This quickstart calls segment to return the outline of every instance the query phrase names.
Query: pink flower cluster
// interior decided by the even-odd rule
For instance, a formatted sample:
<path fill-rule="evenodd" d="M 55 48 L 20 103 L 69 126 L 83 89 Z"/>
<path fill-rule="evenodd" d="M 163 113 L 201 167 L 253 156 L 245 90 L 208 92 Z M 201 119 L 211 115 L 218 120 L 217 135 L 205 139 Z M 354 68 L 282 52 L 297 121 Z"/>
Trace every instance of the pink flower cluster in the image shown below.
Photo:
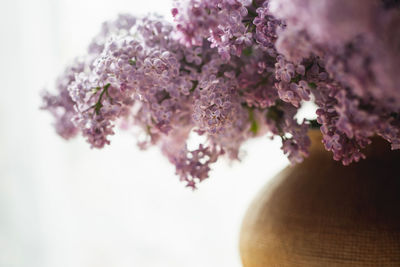
<path fill-rule="evenodd" d="M 400 68 L 400 16 L 399 1 L 353 0 L 180 0 L 171 11 L 176 23 L 171 24 L 158 17 L 135 18 L 129 15 L 121 15 L 114 21 L 105 23 L 89 47 L 87 54 L 75 60 L 59 78 L 55 95 L 45 91 L 43 108 L 54 114 L 56 131 L 66 139 L 81 133 L 94 148 L 101 148 L 110 143 L 110 136 L 114 134 L 116 125 L 141 129 L 145 137 L 137 140 L 141 149 L 157 144 L 176 168 L 176 172 L 191 188 L 208 177 L 211 165 L 224 155 L 237 160 L 242 143 L 250 138 L 263 135 L 275 136 L 282 139 L 282 149 L 292 163 L 301 162 L 308 153 L 310 141 L 306 133 L 310 127 L 320 127 L 326 149 L 333 152 L 333 157 L 346 165 L 365 157 L 361 150 L 369 144 L 372 136 L 379 135 L 391 143 L 393 149 L 400 149 L 400 77 L 397 73 Z M 298 110 L 309 100 L 317 105 L 315 120 L 297 120 Z M 194 134 L 204 137 L 196 149 L 188 149 L 188 138 Z"/>

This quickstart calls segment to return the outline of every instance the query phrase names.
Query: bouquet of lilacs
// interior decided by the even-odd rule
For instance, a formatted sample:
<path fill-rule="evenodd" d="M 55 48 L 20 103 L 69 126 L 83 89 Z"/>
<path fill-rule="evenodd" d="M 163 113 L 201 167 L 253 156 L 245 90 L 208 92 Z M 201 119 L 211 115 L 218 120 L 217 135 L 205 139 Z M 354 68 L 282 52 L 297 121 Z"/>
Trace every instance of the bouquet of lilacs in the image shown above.
<path fill-rule="evenodd" d="M 104 23 L 101 32 L 93 39 L 86 54 L 76 59 L 57 80 L 57 94 L 45 92 L 43 108 L 54 114 L 56 132 L 66 139 L 82 134 L 94 148 L 101 148 L 110 143 L 110 138 L 117 126 L 123 129 L 133 127 L 141 130 L 137 140 L 141 149 L 157 144 L 176 168 L 176 172 L 190 188 L 207 178 L 211 165 L 224 155 L 237 160 L 241 144 L 251 138 L 264 135 L 281 138 L 283 151 L 292 163 L 298 163 L 307 155 L 310 142 L 307 132 L 310 127 L 320 128 L 326 150 L 333 151 L 333 158 L 347 165 L 365 157 L 361 150 L 369 144 L 372 136 L 379 135 L 391 143 L 393 149 L 400 149 L 400 24 L 399 1 L 351 0 L 181 0 L 172 8 L 173 24 L 155 16 L 139 18 L 122 14 L 114 21 Z M 298 110 L 308 101 L 315 104 L 316 120 L 297 118 Z M 203 136 L 196 149 L 189 149 L 188 140 L 193 135 Z"/>

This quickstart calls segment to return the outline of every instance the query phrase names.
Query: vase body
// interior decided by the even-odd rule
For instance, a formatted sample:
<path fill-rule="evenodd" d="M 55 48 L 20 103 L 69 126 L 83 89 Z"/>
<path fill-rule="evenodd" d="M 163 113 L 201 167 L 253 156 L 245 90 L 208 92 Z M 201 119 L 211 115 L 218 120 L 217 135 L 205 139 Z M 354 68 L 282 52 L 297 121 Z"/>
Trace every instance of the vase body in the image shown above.
<path fill-rule="evenodd" d="M 255 199 L 249 208 L 243 222 L 240 238 L 240 252 L 244 267 L 290 266 L 400 266 L 400 152 L 390 150 L 390 145 L 377 137 L 365 152 L 367 159 L 346 167 L 333 160 L 331 153 L 324 150 L 319 132 L 310 132 L 312 143 L 309 157 L 302 163 L 285 169 L 264 188 Z"/>

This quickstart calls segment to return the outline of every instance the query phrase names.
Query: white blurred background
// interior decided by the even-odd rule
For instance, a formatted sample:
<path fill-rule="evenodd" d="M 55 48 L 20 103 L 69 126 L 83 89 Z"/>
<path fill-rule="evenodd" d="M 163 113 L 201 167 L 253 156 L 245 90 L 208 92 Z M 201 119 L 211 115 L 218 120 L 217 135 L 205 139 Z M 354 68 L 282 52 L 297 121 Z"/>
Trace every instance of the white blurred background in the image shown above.
<path fill-rule="evenodd" d="M 129 134 L 120 132 L 112 137 L 112 145 L 102 150 L 91 150 L 81 137 L 68 143 L 57 136 L 51 126 L 52 116 L 38 109 L 41 103 L 39 95 L 43 87 L 51 87 L 57 75 L 75 56 L 83 53 L 92 36 L 99 30 L 102 21 L 114 18 L 119 13 L 145 14 L 151 11 L 163 14 L 169 18 L 172 4 L 170 0 L 0 0 L 0 202 L 0 267 L 92 267 L 161 266 L 186 267 L 241 266 L 238 245 L 240 225 L 247 207 L 254 196 L 271 177 L 286 165 L 287 161 L 280 150 L 280 143 L 263 138 L 248 142 L 243 149 L 247 152 L 240 163 L 218 162 L 211 173 L 211 178 L 202 183 L 197 191 L 193 192 L 185 187 L 174 174 L 174 169 L 156 148 L 143 152 L 136 147 L 134 138 Z"/>

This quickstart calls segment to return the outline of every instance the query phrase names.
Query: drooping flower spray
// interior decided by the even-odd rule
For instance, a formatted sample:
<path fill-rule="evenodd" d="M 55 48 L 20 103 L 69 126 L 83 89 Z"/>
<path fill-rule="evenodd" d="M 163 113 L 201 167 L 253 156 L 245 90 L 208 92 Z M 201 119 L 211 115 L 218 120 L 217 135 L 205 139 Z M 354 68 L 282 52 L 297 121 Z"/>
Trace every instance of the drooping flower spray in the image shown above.
<path fill-rule="evenodd" d="M 137 141 L 141 149 L 157 144 L 176 168 L 176 172 L 188 186 L 194 187 L 209 176 L 210 165 L 223 155 L 237 160 L 241 144 L 252 137 L 265 135 L 282 138 L 282 149 L 292 163 L 298 163 L 307 155 L 310 141 L 306 133 L 310 127 L 319 127 L 323 135 L 323 142 L 326 149 L 333 152 L 333 158 L 346 165 L 364 158 L 361 149 L 369 145 L 371 136 L 380 135 L 391 143 L 393 149 L 400 149 L 400 74 L 400 24 L 399 1 L 357 0 L 184 0 L 176 2 L 171 12 L 175 22 L 171 24 L 158 17 L 135 18 L 129 15 L 121 15 L 114 21 L 105 23 L 85 54 L 67 68 L 57 81 L 57 94 L 45 92 L 43 108 L 54 114 L 56 131 L 67 140 L 80 132 L 95 149 L 108 145 L 117 125 L 139 127 L 146 137 Z M 296 115 L 305 102 L 313 102 L 316 106 L 316 120 L 298 120 Z M 188 149 L 187 141 L 192 133 L 205 137 L 196 149 Z"/>

